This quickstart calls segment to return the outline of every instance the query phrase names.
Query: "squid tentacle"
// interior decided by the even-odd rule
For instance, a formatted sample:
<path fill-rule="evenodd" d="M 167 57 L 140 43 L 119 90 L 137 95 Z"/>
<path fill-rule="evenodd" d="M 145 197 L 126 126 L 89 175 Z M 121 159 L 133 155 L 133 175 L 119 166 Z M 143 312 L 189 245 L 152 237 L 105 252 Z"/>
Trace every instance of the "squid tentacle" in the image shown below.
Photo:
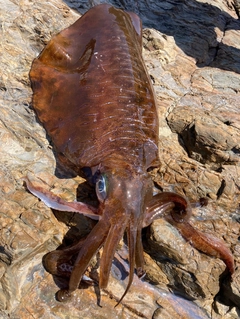
<path fill-rule="evenodd" d="M 120 222 L 120 220 L 118 224 L 113 224 L 110 229 L 106 240 L 104 244 L 104 248 L 100 263 L 100 270 L 99 287 L 102 288 L 106 288 L 107 286 L 111 269 L 112 262 L 118 244 L 122 237 L 126 227 L 127 222 Z"/>
<path fill-rule="evenodd" d="M 135 260 L 137 272 L 137 274 L 140 278 L 141 277 L 144 275 L 144 259 L 143 252 L 142 235 L 142 230 L 140 227 L 137 232 L 136 245 Z"/>
<path fill-rule="evenodd" d="M 151 222 L 160 217 L 163 217 L 175 227 L 178 229 L 181 234 L 186 240 L 190 241 L 193 246 L 197 249 L 211 256 L 217 257 L 223 260 L 229 270 L 230 274 L 234 274 L 234 259 L 232 254 L 230 250 L 223 241 L 209 234 L 204 233 L 200 231 L 195 228 L 189 223 L 189 219 L 191 215 L 191 206 L 187 199 L 181 196 L 174 193 L 161 193 L 154 196 L 148 204 L 147 211 L 143 224 L 144 227 L 150 224 Z"/>
<path fill-rule="evenodd" d="M 26 176 L 23 180 L 24 180 L 29 191 L 34 195 L 40 199 L 50 208 L 66 212 L 74 212 L 79 213 L 92 219 L 99 220 L 100 218 L 99 213 L 98 215 L 98 210 L 94 207 L 81 202 L 68 202 L 64 200 L 58 196 L 47 190 L 39 186 L 35 186 Z"/>
<path fill-rule="evenodd" d="M 143 223 L 143 228 L 151 224 L 155 220 L 169 214 L 170 213 L 173 219 L 179 222 L 182 222 L 188 220 L 192 214 L 191 207 L 187 199 L 175 193 L 169 192 L 163 192 L 165 193 L 160 193 L 152 197 L 152 198 L 148 204 L 146 211 L 145 217 Z"/>
<path fill-rule="evenodd" d="M 43 263 L 46 270 L 53 275 L 65 275 L 70 276 L 71 272 L 71 270 L 67 271 L 63 271 L 61 265 L 66 264 L 70 264 L 73 256 L 77 254 L 81 248 L 85 239 L 81 239 L 81 240 L 77 242 L 78 243 L 70 247 L 68 247 L 64 249 L 55 250 L 48 253 L 43 257 Z"/>
<path fill-rule="evenodd" d="M 92 258 L 96 253 L 103 245 L 109 231 L 110 225 L 108 221 L 104 220 L 100 220 L 92 230 L 84 242 L 80 250 L 74 265 L 72 273 L 70 277 L 69 285 L 69 289 L 62 289 L 58 291 L 57 296 L 58 301 L 64 301 L 68 299 L 73 291 L 77 289 L 80 283 L 82 277 L 84 273 Z"/>
<path fill-rule="evenodd" d="M 117 307 L 121 302 L 129 290 L 132 284 L 134 275 L 135 265 L 136 246 L 137 232 L 137 231 L 132 228 L 131 229 L 131 224 L 128 228 L 127 233 L 128 240 L 129 258 L 129 265 L 130 265 L 128 282 L 127 286 L 123 294 L 117 303 L 115 307 Z"/>
<path fill-rule="evenodd" d="M 184 223 L 177 223 L 179 224 L 174 223 L 174 224 L 180 232 L 183 237 L 187 240 L 190 241 L 195 248 L 209 255 L 222 259 L 229 271 L 231 275 L 235 272 L 234 258 L 230 250 L 226 245 L 223 240 L 213 236 L 210 234 L 204 233 L 198 230 L 192 226 L 188 221 Z"/>

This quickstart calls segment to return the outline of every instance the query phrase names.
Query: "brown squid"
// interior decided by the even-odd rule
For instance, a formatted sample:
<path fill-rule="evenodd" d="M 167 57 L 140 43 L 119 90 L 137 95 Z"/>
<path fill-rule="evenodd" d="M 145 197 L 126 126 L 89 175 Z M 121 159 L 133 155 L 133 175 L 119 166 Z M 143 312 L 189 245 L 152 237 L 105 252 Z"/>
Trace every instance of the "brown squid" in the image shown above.
<path fill-rule="evenodd" d="M 99 288 L 107 287 L 112 262 L 117 246 L 125 231 L 127 233 L 129 252 L 129 281 L 122 299 L 130 287 L 133 279 L 135 267 L 139 275 L 144 267 L 143 248 L 141 238 L 142 228 L 150 224 L 154 219 L 167 215 L 184 236 L 192 241 L 198 248 L 221 257 L 226 263 L 232 274 L 234 270 L 233 258 L 229 250 L 218 240 L 207 237 L 192 227 L 188 221 L 191 214 L 191 207 L 186 199 L 174 193 L 167 192 L 153 196 L 151 179 L 147 171 L 158 164 L 158 119 L 153 88 L 142 57 L 141 28 L 141 21 L 137 15 L 117 9 L 107 4 L 102 4 L 92 8 L 72 25 L 53 37 L 38 58 L 34 60 L 30 74 L 33 91 L 33 107 L 51 139 L 56 151 L 64 165 L 74 170 L 95 184 L 99 204 L 98 209 L 80 202 L 68 203 L 44 189 L 34 186 L 30 180 L 25 179 L 28 189 L 52 208 L 64 211 L 78 212 L 99 221 L 85 240 L 72 247 L 50 253 L 47 259 L 47 267 L 53 273 L 70 272 L 69 288 L 58 291 L 58 300 L 64 300 L 78 287 L 88 265 L 94 255 L 103 245 L 103 251 L 100 263 Z M 71 270 L 61 267 L 61 262 L 78 253 Z"/>

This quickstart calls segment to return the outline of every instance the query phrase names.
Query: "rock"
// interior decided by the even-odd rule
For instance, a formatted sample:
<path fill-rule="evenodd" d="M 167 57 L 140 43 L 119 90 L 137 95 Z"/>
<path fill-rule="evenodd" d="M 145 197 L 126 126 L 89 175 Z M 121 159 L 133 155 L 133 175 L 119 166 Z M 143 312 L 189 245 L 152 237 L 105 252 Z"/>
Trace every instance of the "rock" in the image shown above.
<path fill-rule="evenodd" d="M 151 227 L 151 233 L 148 240 L 149 248 L 149 253 L 156 261 L 162 271 L 167 277 L 168 281 L 168 285 L 174 293 L 183 294 L 190 298 L 199 300 L 212 299 L 219 291 L 220 287 L 218 281 L 220 275 L 224 272 L 225 266 L 222 261 L 216 260 L 194 250 L 190 243 L 186 242 L 178 232 L 178 231 L 166 222 L 160 220 L 155 222 Z"/>
<path fill-rule="evenodd" d="M 86 234 L 93 225 L 86 218 L 52 211 L 26 190 L 22 178 L 27 175 L 48 185 L 52 191 L 70 201 L 79 196 L 79 184 L 82 180 L 57 165 L 52 148 L 43 129 L 31 108 L 31 89 L 28 75 L 33 60 L 52 36 L 78 19 L 79 14 L 68 6 L 78 8 L 82 14 L 91 4 L 87 1 L 72 1 L 50 0 L 46 2 L 25 0 L 18 2 L 10 0 L 0 0 L 1 39 L 0 116 L 0 219 L 1 223 L 0 248 L 0 318 L 80 318 L 181 318 L 237 318 L 239 311 L 239 269 L 234 275 L 231 282 L 225 271 L 225 264 L 220 260 L 207 256 L 193 248 L 190 243 L 185 241 L 175 228 L 163 220 L 156 221 L 144 234 L 146 277 L 142 281 L 135 276 L 132 288 L 121 304 L 114 308 L 126 286 L 128 278 L 127 250 L 123 244 L 115 256 L 109 286 L 100 295 L 96 285 L 77 291 L 69 303 L 57 303 L 54 294 L 63 283 L 58 278 L 54 278 L 43 269 L 42 259 L 44 255 L 62 245 L 67 245 Z M 240 92 L 240 27 L 238 1 L 176 1 L 150 2 L 122 1 L 116 0 L 114 4 L 140 14 L 145 27 L 143 38 L 143 54 L 156 91 L 160 126 L 159 141 L 160 166 L 151 172 L 156 188 L 166 191 L 170 190 L 185 195 L 193 202 L 204 196 L 210 200 L 207 207 L 195 207 L 191 223 L 198 229 L 224 239 L 233 252 L 238 270 L 240 259 L 239 230 L 240 170 L 239 166 Z M 83 187 L 82 196 L 89 198 L 91 190 Z"/>
<path fill-rule="evenodd" d="M 238 0 L 234 0 L 234 3 L 236 11 L 238 15 L 239 17 L 240 15 L 240 1 Z"/>
<path fill-rule="evenodd" d="M 214 171 L 220 168 L 225 164 L 237 164 L 240 160 L 239 154 L 240 138 L 239 130 L 229 125 L 229 122 L 224 122 L 216 117 L 211 112 L 198 112 L 196 117 L 196 113 L 193 106 L 189 113 L 189 106 L 186 107 L 178 107 L 171 112 L 167 119 L 170 127 L 172 131 L 177 133 L 183 142 L 183 146 L 191 158 L 192 158 L 204 164 L 208 164 Z M 185 117 L 187 113 L 188 117 Z"/>

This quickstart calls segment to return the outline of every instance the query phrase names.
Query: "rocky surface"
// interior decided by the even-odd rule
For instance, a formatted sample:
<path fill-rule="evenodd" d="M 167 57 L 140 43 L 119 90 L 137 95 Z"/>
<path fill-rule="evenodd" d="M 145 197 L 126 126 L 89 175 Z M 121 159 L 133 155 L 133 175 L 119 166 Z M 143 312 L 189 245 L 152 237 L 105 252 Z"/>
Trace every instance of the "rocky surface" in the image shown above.
<path fill-rule="evenodd" d="M 22 178 L 27 175 L 46 184 L 57 194 L 69 200 L 74 200 L 81 179 L 62 169 L 56 171 L 55 157 L 44 130 L 37 120 L 31 106 L 31 89 L 28 75 L 32 60 L 36 57 L 52 35 L 74 22 L 79 16 L 78 10 L 82 13 L 91 5 L 86 1 L 72 1 L 50 0 L 46 2 L 26 0 L 21 1 L 0 0 L 1 42 L 0 111 L 0 228 L 0 314 L 1 318 L 111 318 L 221 318 L 225 319 L 240 318 L 240 274 L 238 268 L 230 282 L 223 262 L 199 252 L 183 239 L 175 228 L 163 220 L 156 221 L 152 226 L 144 231 L 145 260 L 147 273 L 144 280 L 135 279 L 132 288 L 120 306 L 113 308 L 127 283 L 126 247 L 122 245 L 115 257 L 109 287 L 99 295 L 96 285 L 77 291 L 69 303 L 57 303 L 54 294 L 62 283 L 45 271 L 42 264 L 42 256 L 62 244 L 63 238 L 65 245 L 86 234 L 93 225 L 85 218 L 51 211 L 43 203 L 26 191 Z M 228 0 L 205 1 L 143 1 L 125 2 L 116 0 L 114 4 L 139 13 L 146 28 L 143 37 L 144 57 L 157 94 L 160 126 L 159 152 L 161 160 L 161 166 L 151 173 L 157 189 L 174 191 L 187 196 L 192 201 L 196 201 L 201 197 L 207 197 L 210 203 L 205 207 L 196 207 L 193 212 L 192 224 L 199 229 L 224 239 L 233 252 L 237 268 L 240 261 L 239 229 L 240 169 L 239 164 L 240 130 L 240 23 L 238 19 L 237 2 Z M 90 191 L 85 188 L 85 196 L 90 196 Z"/>

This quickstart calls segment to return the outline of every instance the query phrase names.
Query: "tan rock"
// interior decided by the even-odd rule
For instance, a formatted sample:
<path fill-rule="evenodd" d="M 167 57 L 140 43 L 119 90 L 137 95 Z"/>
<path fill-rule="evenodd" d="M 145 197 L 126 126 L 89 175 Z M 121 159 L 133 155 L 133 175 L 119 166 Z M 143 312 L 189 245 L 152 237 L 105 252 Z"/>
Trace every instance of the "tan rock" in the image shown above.
<path fill-rule="evenodd" d="M 43 268 L 42 257 L 60 245 L 65 236 L 64 244 L 69 244 L 75 239 L 85 235 L 92 226 L 85 218 L 52 211 L 36 198 L 28 193 L 21 178 L 29 174 L 37 180 L 43 181 L 57 194 L 68 200 L 75 199 L 80 179 L 62 168 L 57 172 L 54 154 L 44 131 L 31 108 L 31 90 L 28 76 L 32 61 L 40 52 L 51 36 L 74 22 L 80 15 L 69 8 L 67 4 L 77 7 L 80 2 L 55 0 L 44 1 L 24 1 L 0 0 L 1 9 L 0 82 L 0 226 L 0 318 L 7 318 L 96 318 L 209 318 L 237 318 L 239 311 L 239 270 L 234 274 L 232 282 L 222 274 L 226 268 L 223 262 L 196 251 L 171 225 L 161 220 L 154 223 L 144 235 L 144 243 L 146 250 L 146 278 L 141 281 L 136 276 L 130 291 L 120 305 L 114 309 L 117 300 L 126 287 L 128 270 L 126 248 L 119 249 L 113 264 L 109 287 L 101 295 L 101 308 L 98 304 L 99 292 L 95 286 L 77 291 L 69 303 L 58 303 L 54 295 L 62 282 L 48 274 Z M 139 12 L 146 28 L 143 39 L 144 57 L 156 91 L 160 125 L 159 140 L 160 167 L 151 172 L 156 187 L 186 195 L 191 200 L 196 201 L 201 197 L 209 197 L 209 206 L 197 208 L 193 211 L 192 223 L 199 229 L 224 239 L 233 252 L 238 268 L 240 261 L 239 229 L 240 173 L 239 169 L 240 89 L 240 23 L 238 19 L 238 1 L 187 1 L 175 2 L 167 1 L 149 2 L 146 9 L 144 0 L 127 4 L 129 10 Z M 191 301 L 172 295 L 172 290 L 195 301 Z M 83 196 L 89 197 L 90 192 L 87 188 Z"/>

